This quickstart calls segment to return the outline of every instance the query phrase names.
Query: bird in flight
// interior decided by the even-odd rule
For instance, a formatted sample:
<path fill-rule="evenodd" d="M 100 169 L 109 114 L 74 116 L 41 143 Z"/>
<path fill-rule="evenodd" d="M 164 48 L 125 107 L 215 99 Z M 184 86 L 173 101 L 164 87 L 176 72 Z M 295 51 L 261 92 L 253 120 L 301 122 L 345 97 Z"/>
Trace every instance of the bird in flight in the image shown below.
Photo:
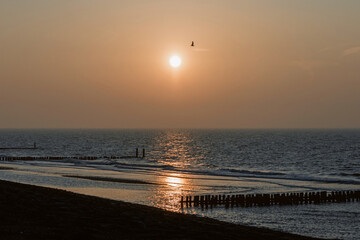
<path fill-rule="evenodd" d="M 194 47 L 194 41 L 192 41 L 191 46 L 192 47 Z"/>

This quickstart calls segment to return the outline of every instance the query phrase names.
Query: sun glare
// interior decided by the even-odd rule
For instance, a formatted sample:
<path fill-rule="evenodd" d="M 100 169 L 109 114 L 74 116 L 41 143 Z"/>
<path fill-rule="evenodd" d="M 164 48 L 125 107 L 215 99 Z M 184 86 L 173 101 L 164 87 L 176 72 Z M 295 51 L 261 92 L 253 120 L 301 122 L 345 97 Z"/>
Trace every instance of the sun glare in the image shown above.
<path fill-rule="evenodd" d="M 174 68 L 176 68 L 180 66 L 182 62 L 181 58 L 178 56 L 174 56 L 170 57 L 169 61 L 170 65 Z"/>

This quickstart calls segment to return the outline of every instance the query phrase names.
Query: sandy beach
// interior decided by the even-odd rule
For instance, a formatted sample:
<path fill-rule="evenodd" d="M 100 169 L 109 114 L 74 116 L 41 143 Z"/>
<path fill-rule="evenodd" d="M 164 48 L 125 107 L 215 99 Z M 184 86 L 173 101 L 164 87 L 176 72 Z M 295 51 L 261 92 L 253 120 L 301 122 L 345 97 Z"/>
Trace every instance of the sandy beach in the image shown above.
<path fill-rule="evenodd" d="M 0 233 L 3 239 L 122 239 L 300 239 L 316 239 L 266 229 L 237 225 L 206 218 L 170 212 L 151 207 L 78 194 L 60 190 L 4 181 L 0 181 L 0 210 L 1 214 Z"/>

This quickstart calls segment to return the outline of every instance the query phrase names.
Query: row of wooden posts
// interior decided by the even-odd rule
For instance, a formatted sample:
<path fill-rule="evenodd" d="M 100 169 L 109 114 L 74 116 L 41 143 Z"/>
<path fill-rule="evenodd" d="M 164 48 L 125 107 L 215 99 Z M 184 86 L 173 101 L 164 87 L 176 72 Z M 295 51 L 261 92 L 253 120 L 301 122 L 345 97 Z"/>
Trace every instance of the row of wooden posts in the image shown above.
<path fill-rule="evenodd" d="M 271 194 L 257 194 L 235 195 L 212 195 L 192 196 L 182 196 L 180 201 L 181 207 L 191 207 L 193 206 L 210 207 L 218 205 L 224 205 L 227 207 L 240 207 L 268 206 L 277 205 L 288 205 L 311 204 L 316 204 L 334 202 L 349 202 L 360 201 L 360 191 L 334 191 L 332 192 L 322 191 L 320 192 L 303 192 L 293 193 Z"/>
<path fill-rule="evenodd" d="M 140 157 L 139 154 L 139 150 L 137 147 L 136 150 L 135 156 L 31 156 L 13 157 L 5 156 L 0 158 L 1 161 L 5 161 L 24 160 L 56 160 L 69 159 L 88 160 L 107 159 L 115 159 L 130 158 L 145 158 L 145 149 L 142 150 L 142 156 Z"/>

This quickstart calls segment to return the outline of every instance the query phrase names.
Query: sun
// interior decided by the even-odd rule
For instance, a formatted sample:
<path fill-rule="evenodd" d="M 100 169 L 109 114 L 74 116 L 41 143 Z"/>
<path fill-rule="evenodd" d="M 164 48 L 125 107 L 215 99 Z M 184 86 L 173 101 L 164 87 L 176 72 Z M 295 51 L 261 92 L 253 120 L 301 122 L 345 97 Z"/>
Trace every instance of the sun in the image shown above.
<path fill-rule="evenodd" d="M 170 57 L 169 61 L 170 65 L 174 68 L 177 68 L 181 65 L 182 61 L 180 57 L 178 56 L 173 56 L 171 57 Z"/>

